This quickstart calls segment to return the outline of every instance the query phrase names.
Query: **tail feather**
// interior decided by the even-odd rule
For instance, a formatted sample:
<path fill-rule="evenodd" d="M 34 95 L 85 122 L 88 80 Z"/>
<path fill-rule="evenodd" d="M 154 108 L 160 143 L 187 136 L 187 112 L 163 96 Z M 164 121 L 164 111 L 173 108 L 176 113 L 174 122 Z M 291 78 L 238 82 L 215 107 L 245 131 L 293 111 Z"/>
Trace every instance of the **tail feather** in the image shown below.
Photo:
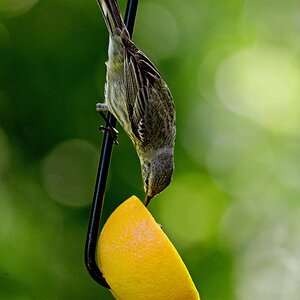
<path fill-rule="evenodd" d="M 112 35 L 116 27 L 122 30 L 125 26 L 124 22 L 120 13 L 120 10 L 118 4 L 116 0 L 97 0 L 99 6 L 102 12 L 105 22 L 110 33 Z"/>

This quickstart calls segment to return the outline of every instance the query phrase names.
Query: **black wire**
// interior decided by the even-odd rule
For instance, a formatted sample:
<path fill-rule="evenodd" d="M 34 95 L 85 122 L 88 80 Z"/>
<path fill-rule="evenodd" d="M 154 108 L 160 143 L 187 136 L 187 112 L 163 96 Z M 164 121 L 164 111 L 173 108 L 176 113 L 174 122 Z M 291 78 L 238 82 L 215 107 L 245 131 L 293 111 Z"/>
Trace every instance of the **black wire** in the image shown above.
<path fill-rule="evenodd" d="M 88 229 L 85 247 L 85 263 L 91 277 L 98 283 L 104 287 L 110 288 L 98 266 L 96 260 L 96 255 L 98 235 L 100 228 L 101 215 L 104 202 L 104 197 L 112 150 L 113 142 L 113 138 L 109 131 L 105 131 L 104 134 L 102 146 L 96 181 L 88 228 Z M 134 25 L 138 2 L 138 0 L 128 0 L 124 20 L 126 26 L 130 35 L 132 36 Z M 116 127 L 117 121 L 111 113 L 108 113 L 106 125 Z"/>
<path fill-rule="evenodd" d="M 132 36 L 133 32 L 134 25 L 137 8 L 138 4 L 138 0 L 128 0 L 125 13 L 124 22 L 126 26 L 130 36 Z"/>

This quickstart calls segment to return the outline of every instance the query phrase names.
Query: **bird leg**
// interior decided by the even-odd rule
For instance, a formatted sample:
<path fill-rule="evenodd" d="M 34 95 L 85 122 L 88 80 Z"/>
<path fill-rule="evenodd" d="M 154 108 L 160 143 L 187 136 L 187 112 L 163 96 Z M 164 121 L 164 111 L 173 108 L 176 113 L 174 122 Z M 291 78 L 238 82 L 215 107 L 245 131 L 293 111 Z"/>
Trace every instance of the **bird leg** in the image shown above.
<path fill-rule="evenodd" d="M 100 112 L 107 111 L 108 111 L 108 107 L 106 102 L 102 103 L 96 103 L 96 111 Z"/>
<path fill-rule="evenodd" d="M 103 112 L 108 110 L 107 104 L 105 103 L 97 103 L 96 105 L 96 109 L 99 113 L 106 123 L 106 125 L 100 125 L 99 129 L 104 132 L 106 131 L 109 132 L 113 140 L 113 143 L 117 145 L 119 144 L 117 140 L 118 134 L 119 133 L 116 128 L 111 125 L 107 117 Z"/>

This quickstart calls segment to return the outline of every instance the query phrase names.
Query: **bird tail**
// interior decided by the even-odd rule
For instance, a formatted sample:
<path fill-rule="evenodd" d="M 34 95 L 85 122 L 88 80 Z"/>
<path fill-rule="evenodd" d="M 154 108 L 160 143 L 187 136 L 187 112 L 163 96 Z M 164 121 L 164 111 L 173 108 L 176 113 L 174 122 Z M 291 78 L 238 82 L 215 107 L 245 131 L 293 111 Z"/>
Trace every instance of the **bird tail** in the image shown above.
<path fill-rule="evenodd" d="M 122 31 L 125 26 L 124 21 L 123 21 L 118 4 L 116 0 L 97 0 L 99 6 L 101 10 L 107 27 L 109 31 L 109 33 L 113 35 L 115 29 L 118 28 Z"/>

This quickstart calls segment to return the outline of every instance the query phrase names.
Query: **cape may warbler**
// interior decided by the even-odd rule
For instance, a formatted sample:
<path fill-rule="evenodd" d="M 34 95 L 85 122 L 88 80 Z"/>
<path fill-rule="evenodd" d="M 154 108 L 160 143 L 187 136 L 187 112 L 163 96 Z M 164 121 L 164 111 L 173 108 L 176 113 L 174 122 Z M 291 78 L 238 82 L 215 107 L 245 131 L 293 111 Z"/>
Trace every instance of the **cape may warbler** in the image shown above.
<path fill-rule="evenodd" d="M 146 197 L 145 204 L 147 205 L 152 197 L 164 190 L 170 183 L 174 167 L 174 144 L 176 131 L 175 124 L 175 110 L 173 100 L 169 89 L 162 77 L 160 73 L 154 65 L 145 55 L 131 40 L 120 13 L 118 3 L 114 0 L 97 0 L 103 14 L 109 33 L 109 43 L 105 92 L 105 103 L 97 103 L 97 111 L 109 110 L 116 118 L 131 139 L 136 149 L 141 165 L 142 175 Z"/>

